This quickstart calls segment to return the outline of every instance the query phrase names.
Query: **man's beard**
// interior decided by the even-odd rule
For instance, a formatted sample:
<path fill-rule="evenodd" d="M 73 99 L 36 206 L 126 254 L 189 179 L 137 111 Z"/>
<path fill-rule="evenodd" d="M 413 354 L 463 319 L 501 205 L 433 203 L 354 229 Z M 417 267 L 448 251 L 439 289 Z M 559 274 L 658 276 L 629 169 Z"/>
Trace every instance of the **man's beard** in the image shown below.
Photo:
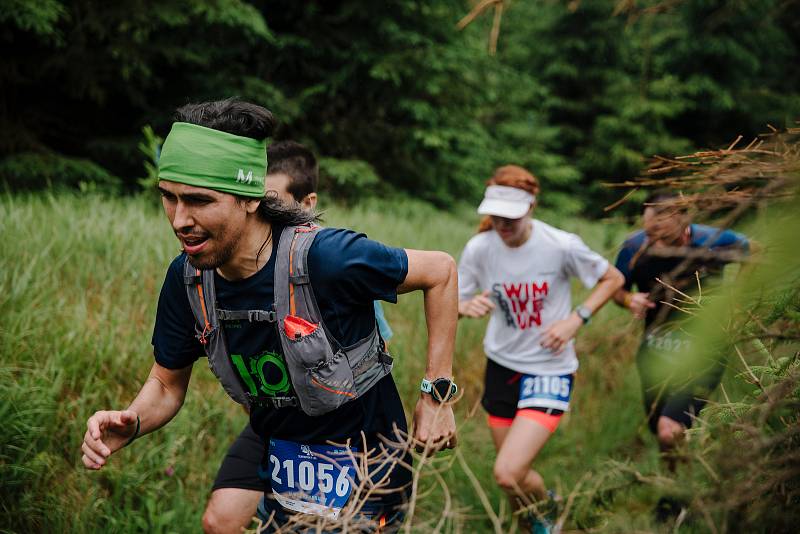
<path fill-rule="evenodd" d="M 196 256 L 187 255 L 189 263 L 196 269 L 205 270 L 209 270 L 216 269 L 227 263 L 231 259 L 239 241 L 239 237 L 225 242 L 225 236 L 223 235 L 218 238 L 213 240 L 221 244 L 218 250 L 212 254 L 202 253 Z"/>

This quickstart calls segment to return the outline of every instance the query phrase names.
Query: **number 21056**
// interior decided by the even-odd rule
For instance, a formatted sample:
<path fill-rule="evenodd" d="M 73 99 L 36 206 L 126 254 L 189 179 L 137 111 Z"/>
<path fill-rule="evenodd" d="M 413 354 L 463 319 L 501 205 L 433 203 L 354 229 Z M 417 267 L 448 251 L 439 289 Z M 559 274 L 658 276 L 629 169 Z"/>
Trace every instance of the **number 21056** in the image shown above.
<path fill-rule="evenodd" d="M 330 494 L 333 490 L 340 497 L 347 495 L 351 484 L 347 475 L 350 469 L 349 465 L 342 467 L 334 481 L 333 473 L 336 467 L 330 463 L 320 462 L 316 466 L 312 462 L 305 460 L 297 462 L 292 459 L 283 460 L 282 467 L 280 461 L 275 455 L 270 455 L 270 462 L 272 466 L 271 479 L 278 484 L 284 484 L 280 476 L 285 475 L 286 479 L 286 485 L 291 488 L 309 492 L 315 489 L 319 480 L 319 491 L 325 494 Z"/>

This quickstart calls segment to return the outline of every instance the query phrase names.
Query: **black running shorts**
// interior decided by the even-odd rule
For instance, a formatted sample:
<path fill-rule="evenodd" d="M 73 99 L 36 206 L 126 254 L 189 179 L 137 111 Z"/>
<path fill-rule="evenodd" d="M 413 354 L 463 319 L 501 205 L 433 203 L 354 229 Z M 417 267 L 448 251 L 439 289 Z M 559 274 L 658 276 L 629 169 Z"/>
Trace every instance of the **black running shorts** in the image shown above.
<path fill-rule="evenodd" d="M 248 423 L 229 449 L 220 467 L 211 491 L 224 488 L 234 488 L 258 491 L 262 492 L 266 491 L 266 476 L 261 467 L 262 460 L 265 452 L 265 444 Z"/>
<path fill-rule="evenodd" d="M 484 385 L 484 393 L 482 399 L 482 405 L 490 416 L 506 419 L 513 419 L 517 414 L 520 397 L 520 381 L 522 374 L 507 368 L 487 358 Z M 541 408 L 535 407 L 530 409 L 556 415 L 562 414 L 563 410 Z"/>

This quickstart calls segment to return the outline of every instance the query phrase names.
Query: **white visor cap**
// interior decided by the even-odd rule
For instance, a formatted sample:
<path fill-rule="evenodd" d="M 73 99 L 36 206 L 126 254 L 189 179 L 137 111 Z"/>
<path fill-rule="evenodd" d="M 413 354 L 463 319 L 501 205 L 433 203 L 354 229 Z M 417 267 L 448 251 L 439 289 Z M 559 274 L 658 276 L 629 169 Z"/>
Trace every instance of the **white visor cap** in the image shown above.
<path fill-rule="evenodd" d="M 492 215 L 510 219 L 519 219 L 526 215 L 532 204 L 535 200 L 535 196 L 521 189 L 507 186 L 489 185 L 485 192 L 484 198 L 477 210 L 480 215 Z"/>

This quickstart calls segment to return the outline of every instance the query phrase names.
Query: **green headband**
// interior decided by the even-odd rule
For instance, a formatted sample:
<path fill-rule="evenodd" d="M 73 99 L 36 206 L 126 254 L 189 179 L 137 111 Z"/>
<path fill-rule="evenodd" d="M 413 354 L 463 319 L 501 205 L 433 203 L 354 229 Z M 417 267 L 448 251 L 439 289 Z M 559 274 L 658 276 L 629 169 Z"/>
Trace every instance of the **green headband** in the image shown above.
<path fill-rule="evenodd" d="M 265 178 L 267 165 L 266 142 L 188 123 L 176 122 L 164 142 L 159 159 L 159 179 L 205 188 L 236 195 L 260 198 L 265 196 Z"/>

